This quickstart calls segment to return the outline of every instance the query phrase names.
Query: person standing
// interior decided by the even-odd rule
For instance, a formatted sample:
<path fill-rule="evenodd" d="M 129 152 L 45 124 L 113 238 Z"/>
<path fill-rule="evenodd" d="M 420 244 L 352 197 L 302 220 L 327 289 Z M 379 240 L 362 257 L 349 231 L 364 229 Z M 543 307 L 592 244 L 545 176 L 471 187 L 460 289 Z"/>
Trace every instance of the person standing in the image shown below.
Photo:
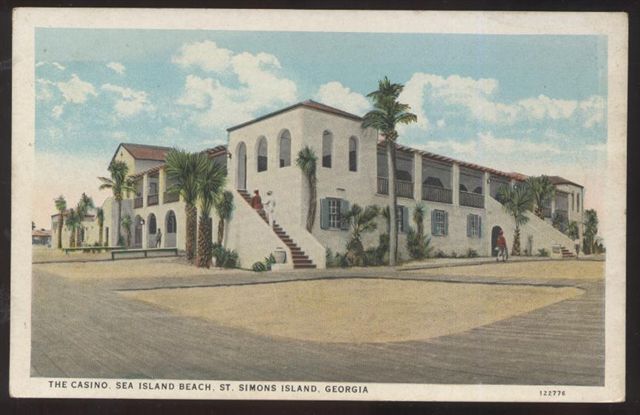
<path fill-rule="evenodd" d="M 263 209 L 263 206 L 261 198 L 258 189 L 254 190 L 254 195 L 251 200 L 251 204 L 252 208 L 259 211 Z"/>
<path fill-rule="evenodd" d="M 275 212 L 276 202 L 273 196 L 273 192 L 269 190 L 267 193 L 267 199 L 264 204 L 264 207 L 266 211 L 268 218 L 268 222 L 271 227 L 273 227 L 275 220 L 275 216 L 274 218 Z"/>
<path fill-rule="evenodd" d="M 156 243 L 155 247 L 158 248 L 162 247 L 161 246 L 162 233 L 160 228 L 157 229 L 156 238 Z"/>
<path fill-rule="evenodd" d="M 508 258 L 508 254 L 507 243 L 502 230 L 501 231 L 500 229 L 499 234 L 497 239 L 498 255 L 496 260 L 499 261 L 501 256 L 502 258 L 505 263 Z"/>

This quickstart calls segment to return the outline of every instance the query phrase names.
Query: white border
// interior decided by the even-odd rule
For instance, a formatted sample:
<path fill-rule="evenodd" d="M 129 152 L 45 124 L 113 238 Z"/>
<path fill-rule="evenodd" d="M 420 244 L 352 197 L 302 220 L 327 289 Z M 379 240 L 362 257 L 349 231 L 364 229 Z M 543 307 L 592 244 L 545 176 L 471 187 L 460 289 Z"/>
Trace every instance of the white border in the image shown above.
<path fill-rule="evenodd" d="M 625 269 L 626 247 L 626 152 L 628 19 L 626 13 L 512 12 L 442 12 L 254 10 L 87 9 L 19 8 L 14 11 L 12 118 L 12 257 L 10 394 L 15 397 L 72 397 L 97 398 L 257 399 L 374 400 L 419 401 L 493 401 L 598 402 L 623 400 L 625 381 Z M 308 31 L 500 34 L 595 34 L 608 36 L 608 167 L 607 186 L 603 195 L 607 201 L 605 214 L 617 219 L 607 221 L 606 235 L 616 235 L 616 239 L 607 240 L 605 344 L 605 387 L 399 384 L 357 383 L 368 387 L 368 394 L 333 394 L 322 392 L 309 394 L 170 391 L 50 389 L 46 378 L 30 378 L 31 320 L 31 239 L 28 230 L 31 219 L 35 129 L 34 34 L 36 27 L 170 29 L 195 30 Z M 539 396 L 540 389 L 566 390 L 566 396 L 552 398 Z M 212 385 L 239 382 L 211 381 Z M 329 383 L 314 383 L 322 389 Z M 114 386 L 117 380 L 105 380 Z M 258 382 L 276 384 L 283 382 Z"/>

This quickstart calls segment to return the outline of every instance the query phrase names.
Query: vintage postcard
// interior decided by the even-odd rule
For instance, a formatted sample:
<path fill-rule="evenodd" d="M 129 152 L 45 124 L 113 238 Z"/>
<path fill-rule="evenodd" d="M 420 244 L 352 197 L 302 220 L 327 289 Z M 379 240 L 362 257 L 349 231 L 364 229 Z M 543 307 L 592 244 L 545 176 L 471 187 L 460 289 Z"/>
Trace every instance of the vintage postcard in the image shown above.
<path fill-rule="evenodd" d="M 624 400 L 626 211 L 627 15 L 622 13 L 561 13 L 233 10 L 17 9 L 14 14 L 11 354 L 10 391 L 16 397 L 454 401 L 602 402 Z"/>

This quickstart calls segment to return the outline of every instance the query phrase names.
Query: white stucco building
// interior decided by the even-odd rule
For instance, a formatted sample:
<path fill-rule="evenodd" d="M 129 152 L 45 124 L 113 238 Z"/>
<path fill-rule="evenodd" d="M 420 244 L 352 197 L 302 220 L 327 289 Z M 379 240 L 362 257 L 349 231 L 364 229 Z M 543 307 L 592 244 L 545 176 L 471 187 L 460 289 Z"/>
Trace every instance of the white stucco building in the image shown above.
<path fill-rule="evenodd" d="M 235 210 L 225 232 L 225 246 L 238 252 L 243 267 L 249 267 L 275 250 L 284 250 L 287 254 L 286 268 L 325 267 L 325 251 L 344 252 L 350 233 L 341 223 L 341 217 L 352 204 L 387 206 L 388 176 L 385 150 L 375 129 L 362 129 L 362 117 L 312 101 L 305 101 L 229 128 L 227 145 L 205 150 L 212 161 L 227 166 L 227 188 L 234 193 Z M 524 180 L 526 176 L 501 171 L 398 145 L 396 184 L 398 197 L 399 253 L 407 259 L 406 233 L 413 225 L 412 216 L 417 203 L 426 207 L 424 227 L 435 250 L 461 254 L 473 249 L 481 256 L 493 255 L 498 230 L 502 229 L 510 245 L 515 225 L 495 197 L 500 187 Z M 169 148 L 126 144 L 120 144 L 113 157 L 128 163 L 138 191 L 123 201 L 123 213 L 134 218 L 134 247 L 155 246 L 155 231 L 161 227 L 163 235 L 162 246 L 184 248 L 185 215 L 183 202 L 175 195 L 167 193 L 168 184 L 164 168 L 164 157 Z M 556 213 L 582 224 L 584 187 L 559 177 L 550 176 L 557 190 L 555 198 L 544 212 L 549 219 L 542 220 L 531 214 L 529 222 L 521 227 L 522 248 L 535 254 L 538 250 L 562 246 L 573 250 L 573 241 L 551 226 L 551 217 Z M 306 230 L 308 184 L 295 162 L 298 152 L 307 145 L 317 154 L 317 214 L 312 232 Z M 249 206 L 248 197 L 257 189 L 263 197 L 271 190 L 276 201 L 276 229 L 271 229 L 260 215 Z M 105 203 L 105 231 L 110 245 L 116 245 L 115 203 L 109 198 Z M 365 248 L 377 246 L 379 233 L 386 230 L 384 219 L 380 218 L 377 232 L 365 235 Z M 213 213 L 214 238 L 218 220 Z"/>

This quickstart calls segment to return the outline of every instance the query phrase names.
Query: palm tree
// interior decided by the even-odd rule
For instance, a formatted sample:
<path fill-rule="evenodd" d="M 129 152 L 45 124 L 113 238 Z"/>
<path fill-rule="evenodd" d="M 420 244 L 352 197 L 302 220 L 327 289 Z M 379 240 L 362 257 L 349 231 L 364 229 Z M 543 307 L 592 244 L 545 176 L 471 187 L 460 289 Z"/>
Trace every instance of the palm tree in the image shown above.
<path fill-rule="evenodd" d="M 533 199 L 534 209 L 534 214 L 544 221 L 544 208 L 552 199 L 555 195 L 555 188 L 547 176 L 541 175 L 543 176 L 529 177 L 526 182 L 531 190 Z"/>
<path fill-rule="evenodd" d="M 361 238 L 363 233 L 367 232 L 371 232 L 378 228 L 375 219 L 379 214 L 380 210 L 377 206 L 373 205 L 368 206 L 364 209 L 357 204 L 353 204 L 341 220 L 348 223 L 351 229 L 351 238 L 347 245 L 347 257 L 352 264 L 358 265 L 362 265 L 364 250 Z"/>
<path fill-rule="evenodd" d="M 301 169 L 307 181 L 309 189 L 308 204 L 308 210 L 306 224 L 306 228 L 308 232 L 312 232 L 313 226 L 315 221 L 317 200 L 317 186 L 316 167 L 317 157 L 313 150 L 306 145 L 302 150 L 299 151 L 296 161 L 297 166 Z"/>
<path fill-rule="evenodd" d="M 186 253 L 186 257 L 190 262 L 194 259 L 196 251 L 197 229 L 197 209 L 195 205 L 198 198 L 198 188 L 197 181 L 206 169 L 210 161 L 205 157 L 201 157 L 196 153 L 191 153 L 181 150 L 174 149 L 169 151 L 166 157 L 166 170 L 168 178 L 174 184 L 166 191 L 171 192 L 179 193 L 185 201 L 186 227 L 186 240 L 185 245 Z"/>
<path fill-rule="evenodd" d="M 131 232 L 132 220 L 130 215 L 126 215 L 122 218 L 121 223 L 123 229 L 124 229 L 126 236 L 126 246 L 128 249 L 131 245 Z"/>
<path fill-rule="evenodd" d="M 122 245 L 122 238 L 120 225 L 122 221 L 122 208 L 121 203 L 126 192 L 127 198 L 131 192 L 135 192 L 135 188 L 133 182 L 128 175 L 128 167 L 126 163 L 121 161 L 112 161 L 108 169 L 112 178 L 98 177 L 102 183 L 99 188 L 100 190 L 107 189 L 111 189 L 117 204 L 117 214 L 116 223 L 118 223 L 117 232 L 117 240 L 119 245 Z"/>
<path fill-rule="evenodd" d="M 363 128 L 374 127 L 380 132 L 385 141 L 387 150 L 389 190 L 390 212 L 390 222 L 394 226 L 390 226 L 389 263 L 392 267 L 396 264 L 398 231 L 396 219 L 397 201 L 395 186 L 396 164 L 396 141 L 399 135 L 395 127 L 399 124 L 408 124 L 417 121 L 417 116 L 409 111 L 409 105 L 398 102 L 398 98 L 405 85 L 392 83 L 386 76 L 383 80 L 379 81 L 378 89 L 366 95 L 373 100 L 374 108 L 365 115 L 362 124 Z"/>
<path fill-rule="evenodd" d="M 67 206 L 64 196 L 60 195 L 59 197 L 55 199 L 55 205 L 56 209 L 59 213 L 57 244 L 58 249 L 62 249 L 62 234 L 64 218 L 64 212 Z"/>
<path fill-rule="evenodd" d="M 594 253 L 594 249 L 597 243 L 596 238 L 598 231 L 598 222 L 597 212 L 593 209 L 588 209 L 584 211 L 585 220 L 584 221 L 584 247 L 583 251 L 587 254 Z"/>
<path fill-rule="evenodd" d="M 81 225 L 81 218 L 77 211 L 73 208 L 68 211 L 68 214 L 66 224 L 67 229 L 69 229 L 70 233 L 69 247 L 72 248 L 76 246 L 76 233 Z"/>
<path fill-rule="evenodd" d="M 96 218 L 98 222 L 99 230 L 99 245 L 102 246 L 103 244 L 103 237 L 104 217 L 104 209 L 99 207 L 96 211 Z M 108 240 L 107 243 L 108 245 Z"/>
<path fill-rule="evenodd" d="M 224 234 L 225 224 L 230 218 L 232 212 L 234 208 L 233 197 L 233 193 L 230 191 L 224 191 L 217 196 L 214 202 L 214 206 L 219 219 L 218 225 L 217 240 L 218 245 L 222 245 L 224 238 Z"/>
<path fill-rule="evenodd" d="M 413 215 L 413 219 L 416 225 L 416 232 L 417 252 L 422 253 L 425 251 L 424 222 L 424 220 L 426 209 L 425 207 L 421 202 L 415 206 Z"/>
<path fill-rule="evenodd" d="M 570 239 L 574 240 L 579 239 L 579 230 L 578 223 L 575 221 L 570 221 L 567 228 L 567 235 Z"/>
<path fill-rule="evenodd" d="M 76 210 L 82 222 L 86 216 L 89 210 L 95 208 L 92 198 L 87 195 L 83 191 L 80 201 L 78 202 Z M 80 237 L 80 233 L 82 228 L 80 227 L 77 231 L 76 240 L 78 243 L 82 242 Z"/>
<path fill-rule="evenodd" d="M 513 186 L 504 186 L 499 189 L 498 194 L 503 203 L 503 207 L 506 212 L 514 218 L 515 224 L 514 238 L 511 255 L 520 255 L 520 226 L 526 224 L 530 218 L 526 215 L 526 211 L 531 210 L 533 202 L 533 198 L 531 190 L 529 186 L 525 184 L 520 184 Z"/>
<path fill-rule="evenodd" d="M 210 213 L 216 199 L 224 186 L 226 178 L 226 172 L 219 164 L 209 161 L 205 153 L 198 153 L 197 157 L 203 159 L 206 164 L 206 168 L 197 179 L 197 183 L 198 199 L 200 207 L 200 212 L 198 232 L 197 267 L 209 267 L 212 256 L 212 232 L 210 220 Z"/>

